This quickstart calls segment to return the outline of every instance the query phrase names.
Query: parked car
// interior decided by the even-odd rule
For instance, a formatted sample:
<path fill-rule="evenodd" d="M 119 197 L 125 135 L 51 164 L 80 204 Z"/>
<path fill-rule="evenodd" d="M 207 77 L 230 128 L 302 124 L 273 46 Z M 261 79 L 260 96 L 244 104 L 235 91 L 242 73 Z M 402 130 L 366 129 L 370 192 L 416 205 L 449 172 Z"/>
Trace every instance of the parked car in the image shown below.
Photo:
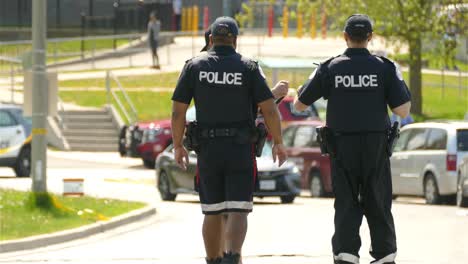
<path fill-rule="evenodd" d="M 314 104 L 310 106 L 304 111 L 300 112 L 295 109 L 293 105 L 294 103 L 294 97 L 290 96 L 286 96 L 278 105 L 278 109 L 281 115 L 281 120 L 283 129 L 291 122 L 303 120 L 320 120 L 319 114 Z"/>
<path fill-rule="evenodd" d="M 464 157 L 468 155 L 468 122 L 444 121 L 439 121 L 435 122 L 416 123 L 405 126 L 401 131 L 400 137 L 396 143 L 393 155 L 391 158 L 391 165 L 393 188 L 393 195 L 409 195 L 424 196 L 427 204 L 438 204 L 442 202 L 454 200 L 457 189 L 457 164 L 460 164 Z"/>
<path fill-rule="evenodd" d="M 271 146 L 266 143 L 261 158 L 257 158 L 258 178 L 258 185 L 254 193 L 255 197 L 280 197 L 282 203 L 292 203 L 300 193 L 300 177 L 298 168 L 292 162 L 286 162 L 280 167 L 274 164 L 271 155 Z M 195 194 L 194 185 L 194 176 L 196 175 L 197 157 L 194 152 L 190 152 L 189 157 L 189 164 L 186 171 L 182 170 L 176 163 L 174 158 L 173 148 L 171 144 L 157 159 L 155 168 L 156 174 L 156 186 L 160 193 L 162 199 L 166 201 L 174 201 L 179 193 L 186 193 Z"/>
<path fill-rule="evenodd" d="M 468 207 L 468 156 L 464 158 L 462 162 L 459 166 L 458 176 L 457 195 L 456 201 L 458 206 L 463 207 Z M 468 130 L 467 132 L 463 132 L 464 136 L 464 137 L 468 137 Z M 463 145 L 464 148 L 468 148 L 468 145 Z"/>
<path fill-rule="evenodd" d="M 122 128 L 119 140 L 119 151 L 121 156 L 136 157 L 141 157 L 146 168 L 154 168 L 154 163 L 155 159 L 171 142 L 171 125 L 170 120 L 160 120 L 158 121 L 140 123 L 136 123 L 128 127 Z M 306 110 L 302 112 L 297 112 L 293 106 L 294 97 L 287 96 L 279 103 L 278 108 L 281 114 L 283 126 L 286 126 L 289 122 L 293 121 L 310 119 L 314 120 L 319 119 L 317 110 L 314 105 L 311 106 Z M 188 109 L 186 117 L 187 122 L 196 120 L 196 110 L 193 106 Z"/>
<path fill-rule="evenodd" d="M 171 124 L 170 120 L 160 120 L 151 122 L 137 123 L 128 127 L 123 127 L 120 134 L 119 149 L 121 156 L 133 157 L 137 157 L 141 158 L 145 167 L 152 169 L 154 168 L 154 159 L 172 142 L 171 133 Z"/>
<path fill-rule="evenodd" d="M 312 197 L 321 197 L 326 196 L 332 193 L 330 161 L 329 156 L 322 156 L 318 142 L 316 140 L 316 127 L 324 125 L 321 121 L 307 120 L 309 121 L 298 121 L 290 123 L 288 127 L 283 132 L 283 142 L 289 156 L 288 160 L 294 162 L 298 167 L 301 173 L 301 188 L 310 190 L 310 192 Z"/>
<path fill-rule="evenodd" d="M 31 130 L 32 126 L 30 120 L 23 117 L 22 110 L 20 107 L 12 105 L 4 105 L 0 104 L 0 167 L 10 167 L 14 169 L 16 176 L 21 177 L 29 177 L 31 170 Z"/>

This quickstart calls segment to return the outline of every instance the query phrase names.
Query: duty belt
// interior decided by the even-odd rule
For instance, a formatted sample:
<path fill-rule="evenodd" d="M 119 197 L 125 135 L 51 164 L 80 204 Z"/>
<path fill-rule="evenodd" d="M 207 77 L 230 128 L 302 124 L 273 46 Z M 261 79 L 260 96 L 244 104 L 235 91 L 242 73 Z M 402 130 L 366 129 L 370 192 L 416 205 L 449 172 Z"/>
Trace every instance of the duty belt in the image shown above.
<path fill-rule="evenodd" d="M 212 128 L 208 129 L 201 129 L 200 134 L 201 138 L 206 138 L 227 137 L 232 137 L 236 136 L 240 132 L 244 132 L 248 130 L 248 128 Z"/>

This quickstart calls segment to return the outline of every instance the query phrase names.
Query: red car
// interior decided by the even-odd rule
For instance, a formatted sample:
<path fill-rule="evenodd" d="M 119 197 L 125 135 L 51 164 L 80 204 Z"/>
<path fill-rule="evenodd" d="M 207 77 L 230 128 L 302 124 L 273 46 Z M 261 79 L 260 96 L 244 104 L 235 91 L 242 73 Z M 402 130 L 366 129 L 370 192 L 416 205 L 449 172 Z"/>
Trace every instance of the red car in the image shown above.
<path fill-rule="evenodd" d="M 321 121 L 313 120 L 308 120 L 304 121 L 300 121 L 290 122 L 287 128 L 283 130 L 283 142 L 288 154 L 288 159 L 297 165 L 301 173 L 301 187 L 304 189 L 309 189 L 312 197 L 323 197 L 331 194 L 332 192 L 330 161 L 329 157 L 321 155 L 319 144 L 316 140 L 316 127 L 324 125 Z"/>
<path fill-rule="evenodd" d="M 168 146 L 172 143 L 171 136 L 171 125 L 170 120 L 163 120 L 161 121 L 157 121 L 141 123 L 137 123 L 129 127 L 124 127 L 121 132 L 119 144 L 119 150 L 122 156 L 141 157 L 146 168 L 154 168 L 156 157 Z M 309 119 L 314 120 L 319 119 L 317 111 L 313 105 L 305 111 L 301 112 L 295 111 L 293 105 L 294 97 L 286 97 L 277 105 L 282 118 L 282 125 L 285 126 L 292 121 Z M 186 119 L 190 121 L 196 120 L 196 112 L 194 107 L 188 108 Z"/>

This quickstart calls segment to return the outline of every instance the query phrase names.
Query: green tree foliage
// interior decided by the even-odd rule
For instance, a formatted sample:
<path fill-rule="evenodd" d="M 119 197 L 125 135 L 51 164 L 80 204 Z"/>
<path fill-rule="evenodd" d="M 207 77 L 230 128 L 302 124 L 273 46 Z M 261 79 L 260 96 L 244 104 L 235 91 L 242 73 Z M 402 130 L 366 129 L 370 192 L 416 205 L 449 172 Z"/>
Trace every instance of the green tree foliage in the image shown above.
<path fill-rule="evenodd" d="M 466 0 L 324 0 L 327 6 L 327 10 L 334 19 L 334 23 L 335 27 L 342 29 L 345 21 L 351 14 L 360 13 L 364 13 L 370 16 L 374 22 L 374 31 L 378 34 L 392 40 L 402 41 L 407 44 L 409 50 L 410 60 L 409 58 L 410 78 L 409 85 L 413 96 L 412 105 L 412 112 L 416 114 L 422 114 L 421 72 L 422 64 L 422 49 L 423 39 L 428 38 L 439 40 L 448 34 L 465 34 L 467 25 L 466 14 L 466 3 L 463 11 L 462 5 Z"/>

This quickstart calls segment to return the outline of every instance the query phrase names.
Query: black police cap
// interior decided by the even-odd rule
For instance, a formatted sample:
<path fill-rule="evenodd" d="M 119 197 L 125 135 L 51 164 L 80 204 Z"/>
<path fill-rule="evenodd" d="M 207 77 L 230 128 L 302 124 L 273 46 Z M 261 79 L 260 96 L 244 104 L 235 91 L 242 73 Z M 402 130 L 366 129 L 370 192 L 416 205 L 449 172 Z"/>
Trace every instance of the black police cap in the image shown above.
<path fill-rule="evenodd" d="M 218 17 L 213 23 L 211 27 L 211 34 L 214 36 L 229 36 L 229 37 L 233 36 L 237 36 L 239 31 L 237 23 L 233 18 L 225 16 L 221 17 Z"/>
<path fill-rule="evenodd" d="M 372 25 L 372 23 L 370 19 L 367 15 L 361 14 L 354 14 L 349 17 L 346 22 L 344 31 L 350 35 L 350 36 L 359 37 L 363 37 L 368 36 L 368 34 L 373 32 Z"/>
<path fill-rule="evenodd" d="M 199 52 L 207 51 L 208 49 L 210 40 L 209 37 L 211 34 L 211 26 L 209 29 L 205 31 L 204 35 L 205 39 L 205 45 L 201 51 Z"/>

